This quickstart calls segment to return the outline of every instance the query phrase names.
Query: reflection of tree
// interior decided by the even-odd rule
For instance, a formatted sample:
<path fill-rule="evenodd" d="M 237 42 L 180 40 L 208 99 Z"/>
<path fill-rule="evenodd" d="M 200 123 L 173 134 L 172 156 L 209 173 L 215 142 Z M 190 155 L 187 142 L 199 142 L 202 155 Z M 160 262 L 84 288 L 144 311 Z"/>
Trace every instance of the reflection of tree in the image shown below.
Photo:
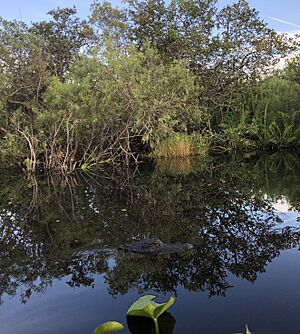
<path fill-rule="evenodd" d="M 300 180 L 300 153 L 296 151 L 294 152 L 287 152 L 274 154 L 269 156 L 264 156 L 256 162 L 256 169 L 260 171 L 260 178 L 257 183 L 269 196 L 275 200 L 286 198 L 293 209 L 300 211 L 300 186 L 299 188 Z"/>
<path fill-rule="evenodd" d="M 242 161 L 228 162 L 223 164 L 206 162 L 205 165 L 193 162 L 194 171 L 188 175 L 184 173 L 164 175 L 162 167 L 156 170 L 144 170 L 131 179 L 128 174 L 124 180 L 119 173 L 114 179 L 102 177 L 95 180 L 66 179 L 62 181 L 53 178 L 27 179 L 6 174 L 1 177 L 0 203 L 0 294 L 14 295 L 18 287 L 22 287 L 24 302 L 34 292 L 41 292 L 52 283 L 53 279 L 68 276 L 69 286 L 92 285 L 95 274 L 104 273 L 112 294 L 125 293 L 133 287 L 140 291 L 151 289 L 162 292 L 175 291 L 179 284 L 192 291 L 207 290 L 210 295 L 224 294 L 230 286 L 227 277 L 228 272 L 254 282 L 258 272 L 262 272 L 267 262 L 278 256 L 281 250 L 295 246 L 298 241 L 298 232 L 288 229 L 278 231 L 272 227 L 280 220 L 273 211 L 270 199 L 262 190 L 268 187 L 262 183 L 261 164 Z M 149 236 L 156 236 L 167 242 L 189 242 L 195 245 L 194 250 L 165 257 L 142 257 L 107 251 L 87 251 L 91 249 L 115 249 L 122 243 Z M 114 256 L 114 266 L 108 266 L 108 260 Z"/>
<path fill-rule="evenodd" d="M 171 291 L 175 293 L 179 284 L 190 290 L 196 291 L 203 290 L 208 290 L 210 294 L 223 294 L 230 286 L 226 279 L 226 272 L 222 270 L 213 262 L 206 258 L 201 258 L 198 251 L 190 251 L 183 256 L 178 254 L 174 254 L 169 257 L 147 257 L 142 260 L 139 255 L 127 256 L 119 256 L 115 267 L 108 272 L 106 278 L 109 285 L 109 292 L 114 295 L 119 293 L 124 294 L 131 288 L 135 288 L 141 293 L 149 289 L 162 293 Z"/>
<path fill-rule="evenodd" d="M 143 262 L 138 254 L 130 256 L 121 254 L 117 258 L 117 265 L 108 271 L 106 278 L 109 285 L 110 293 L 114 294 L 121 293 L 125 293 L 131 288 L 136 288 L 141 293 L 148 289 L 154 290 L 158 292 L 172 291 L 176 293 L 177 286 L 181 285 L 189 290 L 196 291 L 207 291 L 211 295 L 224 295 L 230 285 L 227 279 L 227 272 L 228 270 L 237 276 L 248 280 L 254 282 L 258 272 L 263 272 L 267 262 L 279 255 L 280 250 L 291 247 L 298 242 L 298 236 L 288 229 L 280 233 L 272 232 L 270 226 L 268 231 L 258 230 L 252 231 L 253 235 L 250 237 L 246 234 L 237 238 L 230 236 L 231 240 L 228 240 L 225 235 L 209 237 L 204 237 L 201 242 L 195 249 L 184 254 L 174 254 L 168 257 L 143 258 Z M 254 240 L 256 231 L 260 234 L 255 242 Z M 237 242 L 242 242 L 238 246 Z"/>
<path fill-rule="evenodd" d="M 22 287 L 21 299 L 23 303 L 30 297 L 33 292 L 41 293 L 51 284 L 54 278 L 61 278 L 67 275 L 71 276 L 70 277 L 69 285 L 74 287 L 82 285 L 89 286 L 93 284 L 93 274 L 107 270 L 106 258 L 100 254 L 74 255 L 70 252 L 63 249 L 48 251 L 45 245 L 29 237 L 25 244 L 22 238 L 17 237 L 14 242 L 12 237 L 16 230 L 9 231 L 6 227 L 7 225 L 2 224 L 0 247 L 1 268 L 0 279 L 0 296 L 5 293 L 11 296 L 15 295 L 17 288 Z"/>

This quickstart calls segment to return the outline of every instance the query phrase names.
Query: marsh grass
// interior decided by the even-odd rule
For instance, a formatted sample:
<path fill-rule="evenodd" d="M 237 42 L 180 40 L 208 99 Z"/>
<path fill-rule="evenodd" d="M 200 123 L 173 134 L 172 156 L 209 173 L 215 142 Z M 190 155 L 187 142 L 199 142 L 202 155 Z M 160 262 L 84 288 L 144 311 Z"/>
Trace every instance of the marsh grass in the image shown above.
<path fill-rule="evenodd" d="M 208 139 L 202 135 L 196 134 L 186 135 L 188 134 L 176 134 L 156 144 L 154 150 L 151 154 L 152 157 L 157 158 L 181 158 L 199 155 L 206 156 L 208 151 Z"/>

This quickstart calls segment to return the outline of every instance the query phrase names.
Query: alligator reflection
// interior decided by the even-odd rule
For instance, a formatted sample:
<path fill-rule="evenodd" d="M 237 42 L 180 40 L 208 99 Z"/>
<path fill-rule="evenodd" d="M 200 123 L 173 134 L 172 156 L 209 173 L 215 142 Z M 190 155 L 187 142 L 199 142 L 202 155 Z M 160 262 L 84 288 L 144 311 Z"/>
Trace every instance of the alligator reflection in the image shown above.
<path fill-rule="evenodd" d="M 70 286 L 92 286 L 96 274 L 104 273 L 109 293 L 122 294 L 133 288 L 141 292 L 150 289 L 160 292 L 175 291 L 179 285 L 192 291 L 206 290 L 209 295 L 224 295 L 230 286 L 227 276 L 228 271 L 236 276 L 254 282 L 259 272 L 263 272 L 266 264 L 279 255 L 280 251 L 299 245 L 299 232 L 291 228 L 273 229 L 281 221 L 272 207 L 272 201 L 282 196 L 289 199 L 288 184 L 292 188 L 299 180 L 299 166 L 294 163 L 294 174 L 282 163 L 282 159 L 294 159 L 281 155 L 269 158 L 280 161 L 280 179 L 273 170 L 266 173 L 266 157 L 263 164 L 259 161 L 251 162 L 247 160 L 222 162 L 210 161 L 201 163 L 194 160 L 188 163 L 188 174 L 182 165 L 176 167 L 159 163 L 157 167 L 148 168 L 132 177 L 119 174 L 113 178 L 100 177 L 96 179 L 82 178 L 61 180 L 49 177 L 27 179 L 9 174 L 1 176 L 0 205 L 0 295 L 16 295 L 18 287 L 22 287 L 21 301 L 25 302 L 34 292 L 42 292 L 56 279 L 68 276 Z M 166 242 L 189 242 L 196 246 L 194 250 L 168 256 L 148 257 L 135 256 L 116 251 L 119 245 L 139 238 L 155 236 Z M 299 207 L 300 195 L 293 187 L 292 200 L 294 207 Z M 286 180 L 284 191 L 276 187 L 276 180 Z M 274 184 L 275 192 L 269 187 Z"/>

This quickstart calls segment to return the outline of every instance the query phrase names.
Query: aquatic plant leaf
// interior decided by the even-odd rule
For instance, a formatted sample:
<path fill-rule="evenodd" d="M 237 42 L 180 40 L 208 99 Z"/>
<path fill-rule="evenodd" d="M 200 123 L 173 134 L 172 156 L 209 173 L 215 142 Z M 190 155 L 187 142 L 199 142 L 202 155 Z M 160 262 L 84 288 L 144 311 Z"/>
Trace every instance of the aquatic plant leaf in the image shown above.
<path fill-rule="evenodd" d="M 94 330 L 94 334 L 103 334 L 115 332 L 119 331 L 123 329 L 124 329 L 124 327 L 121 323 L 114 321 L 108 321 L 110 322 L 106 322 L 101 325 Z"/>
<path fill-rule="evenodd" d="M 170 297 L 169 301 L 165 303 L 160 304 L 153 302 L 154 304 L 154 312 L 155 318 L 157 318 L 162 314 L 169 308 L 172 306 L 175 300 L 174 297 Z"/>
<path fill-rule="evenodd" d="M 252 334 L 249 329 L 247 325 L 246 326 L 246 334 Z"/>
<path fill-rule="evenodd" d="M 154 310 L 153 305 L 152 306 L 153 301 L 151 301 L 157 297 L 153 295 L 146 295 L 141 297 L 133 303 L 130 307 L 127 312 L 127 315 L 134 316 L 143 316 L 148 317 L 153 319 L 154 317 Z"/>
<path fill-rule="evenodd" d="M 160 304 L 153 301 L 156 297 L 157 296 L 151 295 L 146 295 L 141 297 L 136 301 L 132 304 L 128 310 L 127 315 L 134 316 L 143 316 L 148 317 L 154 319 L 156 319 L 164 312 L 174 303 L 175 300 L 172 296 L 168 302 Z"/>

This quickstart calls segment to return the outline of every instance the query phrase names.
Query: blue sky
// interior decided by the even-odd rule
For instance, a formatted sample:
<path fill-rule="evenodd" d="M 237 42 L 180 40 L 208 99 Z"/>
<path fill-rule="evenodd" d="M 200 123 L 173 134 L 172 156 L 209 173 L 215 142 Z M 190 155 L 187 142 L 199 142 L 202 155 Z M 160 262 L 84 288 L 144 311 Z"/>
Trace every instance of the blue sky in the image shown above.
<path fill-rule="evenodd" d="M 80 16 L 88 16 L 90 5 L 94 0 L 0 0 L 0 16 L 1 16 L 7 19 L 22 19 L 27 22 L 47 19 L 46 12 L 53 8 L 71 6 L 74 4 L 77 8 Z M 268 22 L 271 27 L 282 32 L 292 32 L 300 30 L 300 0 L 249 0 L 250 5 L 260 11 L 260 15 L 264 20 Z M 219 0 L 219 5 L 222 6 L 225 4 L 232 2 L 232 0 Z M 112 4 L 121 4 L 121 0 L 112 0 Z M 279 20 L 285 21 L 289 23 L 280 22 Z"/>

